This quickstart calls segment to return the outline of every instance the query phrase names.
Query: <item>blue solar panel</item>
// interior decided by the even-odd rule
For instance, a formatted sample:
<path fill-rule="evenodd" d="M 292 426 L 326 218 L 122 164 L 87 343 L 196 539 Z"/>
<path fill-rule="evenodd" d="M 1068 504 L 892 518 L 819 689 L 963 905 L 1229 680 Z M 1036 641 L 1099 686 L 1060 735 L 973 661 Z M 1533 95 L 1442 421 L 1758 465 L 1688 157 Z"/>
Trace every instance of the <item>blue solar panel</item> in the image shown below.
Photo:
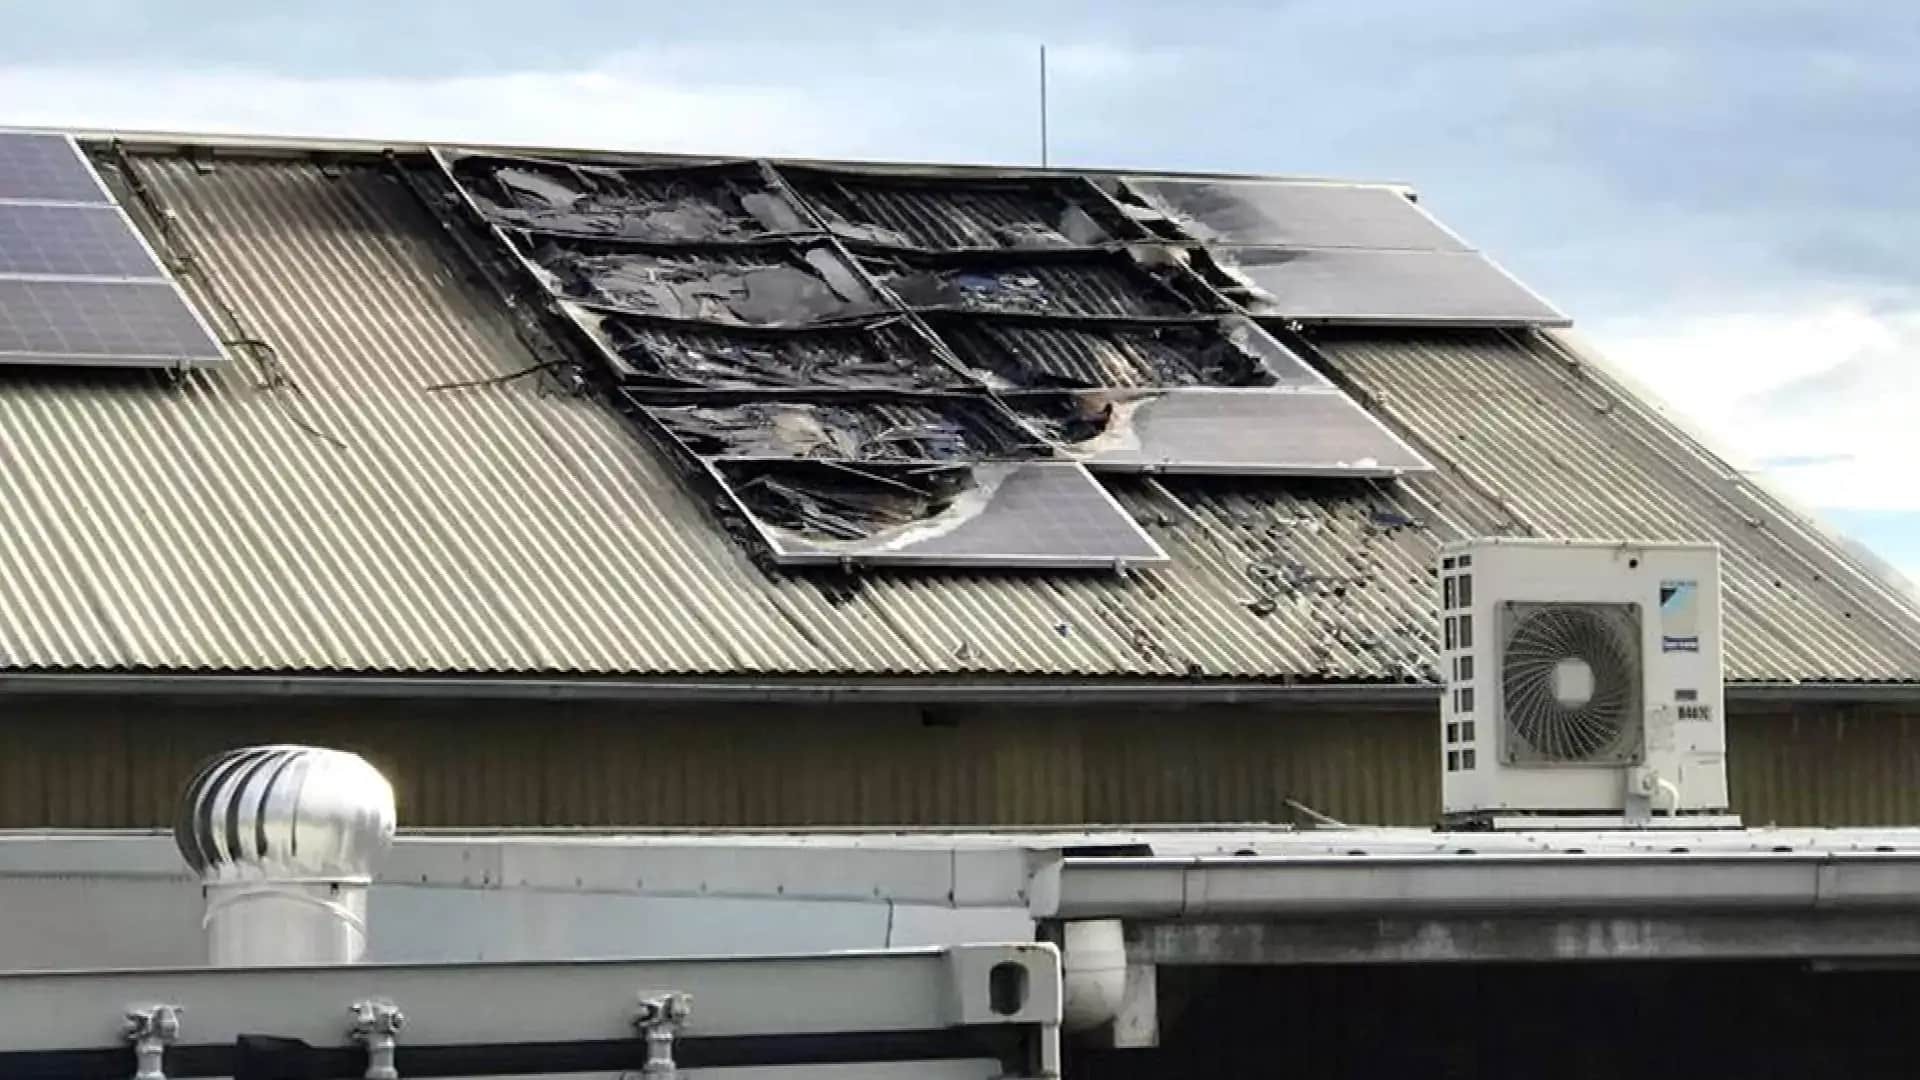
<path fill-rule="evenodd" d="M 88 164 L 64 135 L 0 131 L 0 200 L 32 200 L 110 205 L 111 201 Z"/>
<path fill-rule="evenodd" d="M 218 361 L 222 355 L 218 345 L 172 285 L 166 282 L 95 282 L 0 278 L 0 363 L 64 364 L 86 366 L 198 366 Z"/>
<path fill-rule="evenodd" d="M 0 132 L 0 365 L 28 364 L 103 367 L 195 367 L 220 361 L 220 346 L 73 142 L 62 135 Z"/>
<path fill-rule="evenodd" d="M 117 208 L 106 206 L 61 206 L 0 203 L 0 274 L 163 279 L 165 275 Z"/>

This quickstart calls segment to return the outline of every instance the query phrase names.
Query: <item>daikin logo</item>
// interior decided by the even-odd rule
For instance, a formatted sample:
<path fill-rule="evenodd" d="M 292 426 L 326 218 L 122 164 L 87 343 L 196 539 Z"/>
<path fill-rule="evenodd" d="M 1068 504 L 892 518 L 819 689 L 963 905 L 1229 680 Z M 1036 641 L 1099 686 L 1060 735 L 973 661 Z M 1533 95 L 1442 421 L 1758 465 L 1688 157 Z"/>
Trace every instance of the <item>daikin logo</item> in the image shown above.
<path fill-rule="evenodd" d="M 1662 631 L 1661 646 L 1663 652 L 1681 652 L 1696 653 L 1701 650 L 1697 626 L 1697 580 L 1670 580 L 1661 582 L 1659 593 L 1659 605 Z"/>

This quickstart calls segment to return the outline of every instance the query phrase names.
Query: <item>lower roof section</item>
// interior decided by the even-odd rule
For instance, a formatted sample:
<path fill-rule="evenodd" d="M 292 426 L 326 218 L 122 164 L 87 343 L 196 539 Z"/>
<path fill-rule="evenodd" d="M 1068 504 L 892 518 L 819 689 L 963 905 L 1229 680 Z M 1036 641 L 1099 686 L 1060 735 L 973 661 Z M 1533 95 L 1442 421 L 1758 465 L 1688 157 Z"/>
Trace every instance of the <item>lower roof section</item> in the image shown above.
<path fill-rule="evenodd" d="M 697 679 L 719 676 L 841 679 L 1420 682 L 1434 677 L 1430 559 L 1442 540 L 1481 531 L 1715 540 L 1726 550 L 1729 678 L 1756 683 L 1897 682 L 1920 679 L 1920 632 L 1910 611 L 1848 560 L 1642 406 L 1536 334 L 1343 332 L 1318 343 L 1330 370 L 1440 469 L 1403 482 L 1128 477 L 1103 482 L 1170 560 L 1133 571 L 797 573 L 766 568 L 716 525 L 696 493 L 606 404 L 521 376 L 538 361 L 416 193 L 377 160 L 134 157 L 130 168 L 172 220 L 168 241 L 193 257 L 185 284 L 240 354 L 230 366 L 182 375 L 13 373 L 0 383 L 0 667 L 16 672 L 245 673 Z"/>

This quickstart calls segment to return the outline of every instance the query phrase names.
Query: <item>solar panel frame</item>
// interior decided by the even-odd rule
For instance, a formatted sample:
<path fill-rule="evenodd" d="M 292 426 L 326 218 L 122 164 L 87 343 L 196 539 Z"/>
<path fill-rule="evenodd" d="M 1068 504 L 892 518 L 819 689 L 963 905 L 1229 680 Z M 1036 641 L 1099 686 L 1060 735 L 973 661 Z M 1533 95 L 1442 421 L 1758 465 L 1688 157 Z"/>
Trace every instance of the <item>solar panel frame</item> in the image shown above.
<path fill-rule="evenodd" d="M 766 545 L 775 563 L 786 566 L 841 565 L 998 569 L 1104 569 L 1166 562 L 1167 554 L 1097 480 L 1080 465 L 1069 462 L 993 462 L 970 466 L 976 478 L 984 474 L 991 488 L 984 508 L 916 541 L 907 539 L 928 528 L 922 525 L 904 527 L 885 540 L 813 541 L 763 519 L 739 492 L 724 463 L 708 461 L 705 468 Z M 1107 541 L 1103 547 L 1091 543 L 1094 537 Z"/>
<path fill-rule="evenodd" d="M 68 366 L 189 368 L 209 366 L 224 360 L 218 339 L 172 281 L 85 281 L 0 277 L 0 363 Z"/>
<path fill-rule="evenodd" d="M 1255 317 L 1292 319 L 1331 324 L 1433 327 L 1568 327 L 1572 321 L 1496 264 L 1477 252 L 1392 251 L 1361 249 L 1292 249 L 1244 247 L 1210 250 L 1217 284 L 1224 277 L 1223 291 Z"/>
<path fill-rule="evenodd" d="M 115 201 L 71 135 L 0 129 L 0 201 L 22 201 L 84 205 L 115 205 Z"/>
<path fill-rule="evenodd" d="M 1377 184 L 1249 180 L 1193 180 L 1128 176 L 1123 182 L 1127 190 L 1207 244 L 1226 246 L 1243 245 L 1301 248 L 1355 248 L 1381 250 L 1472 251 L 1472 247 L 1395 187 Z"/>
<path fill-rule="evenodd" d="M 119 280 L 168 280 L 155 255 L 119 206 L 0 202 L 0 277 L 33 276 Z"/>
<path fill-rule="evenodd" d="M 1372 414 L 1337 389 L 1219 388 L 1181 389 L 1008 396 L 1008 407 L 1049 438 L 1057 430 L 1034 417 L 1065 400 L 1089 412 L 1107 410 L 1117 416 L 1104 433 L 1082 443 L 1055 439 L 1063 454 L 1097 472 L 1153 473 L 1232 476 L 1386 478 L 1431 470 L 1432 464 Z"/>

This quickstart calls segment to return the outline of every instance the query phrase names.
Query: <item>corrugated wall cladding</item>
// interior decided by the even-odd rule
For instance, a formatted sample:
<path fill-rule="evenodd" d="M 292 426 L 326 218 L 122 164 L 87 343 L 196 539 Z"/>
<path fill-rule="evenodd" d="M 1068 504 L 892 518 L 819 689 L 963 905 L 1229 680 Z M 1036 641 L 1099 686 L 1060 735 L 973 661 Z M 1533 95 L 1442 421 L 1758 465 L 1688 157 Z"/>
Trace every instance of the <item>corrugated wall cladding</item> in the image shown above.
<path fill-rule="evenodd" d="M 1723 469 L 1568 374 L 1541 346 L 1481 335 L 1374 337 L 1329 346 L 1337 364 L 1450 469 L 1411 485 L 1298 481 L 1111 480 L 1112 491 L 1170 553 L 1171 564 L 1133 573 L 890 572 L 831 579 L 762 571 L 656 452 L 604 401 L 555 394 L 525 372 L 534 362 L 505 311 L 410 189 L 379 163 L 144 157 L 135 165 L 171 218 L 197 301 L 240 320 L 222 331 L 256 340 L 222 369 L 188 374 L 175 387 L 149 374 L 5 372 L 0 396 L 0 669 L 661 675 L 1014 676 L 1400 681 L 1430 677 L 1434 650 L 1430 561 L 1439 536 L 1521 522 L 1537 531 L 1717 538 L 1729 548 L 1730 672 L 1736 679 L 1920 679 L 1920 647 L 1913 626 L 1841 579 L 1848 571 L 1831 546 L 1786 544 L 1783 519 L 1751 508 L 1751 523 L 1705 496 L 1729 484 Z"/>
<path fill-rule="evenodd" d="M 1291 714 L 1274 709 L 1049 711 L 891 708 L 692 708 L 284 703 L 271 711 L 255 706 L 79 703 L 69 700 L 13 701 L 0 719 L 0 828 L 146 827 L 169 824 L 181 787 L 202 758 L 229 746 L 272 741 L 313 741 L 366 754 L 395 782 L 402 824 L 413 826 L 763 826 L 1049 824 L 1293 820 L 1287 797 L 1350 820 L 1419 823 L 1432 819 L 1438 796 L 1434 726 L 1426 711 Z"/>
<path fill-rule="evenodd" d="M 395 781 L 403 824 L 418 826 L 838 826 L 1293 821 L 1288 797 L 1350 822 L 1425 825 L 1438 814 L 1438 733 L 1431 712 L 1230 706 L 1184 709 L 806 708 L 436 704 L 282 702 L 269 711 L 252 705 L 14 699 L 0 717 L 0 828 L 147 827 L 168 824 L 182 784 L 203 757 L 235 745 L 276 741 L 313 742 L 362 752 Z M 1754 825 L 1920 825 L 1920 717 L 1884 708 L 1739 712 L 1730 721 L 1733 808 Z"/>
<path fill-rule="evenodd" d="M 1740 717 L 1729 729 L 1729 767 L 1732 798 L 1751 824 L 1846 826 L 1920 824 L 1920 716 L 1886 708 L 1830 707 L 1823 709 L 1783 710 Z"/>
<path fill-rule="evenodd" d="M 1712 458 L 1645 406 L 1534 338 L 1483 332 L 1403 336 L 1395 340 L 1335 335 L 1321 344 L 1343 377 L 1372 399 L 1370 404 L 1445 468 L 1407 483 L 1447 528 L 1467 533 L 1716 541 L 1722 548 L 1727 678 L 1738 681 L 1911 680 L 1920 677 L 1920 623 L 1909 606 L 1866 582 L 1834 546 L 1798 525 L 1725 463 Z"/>

